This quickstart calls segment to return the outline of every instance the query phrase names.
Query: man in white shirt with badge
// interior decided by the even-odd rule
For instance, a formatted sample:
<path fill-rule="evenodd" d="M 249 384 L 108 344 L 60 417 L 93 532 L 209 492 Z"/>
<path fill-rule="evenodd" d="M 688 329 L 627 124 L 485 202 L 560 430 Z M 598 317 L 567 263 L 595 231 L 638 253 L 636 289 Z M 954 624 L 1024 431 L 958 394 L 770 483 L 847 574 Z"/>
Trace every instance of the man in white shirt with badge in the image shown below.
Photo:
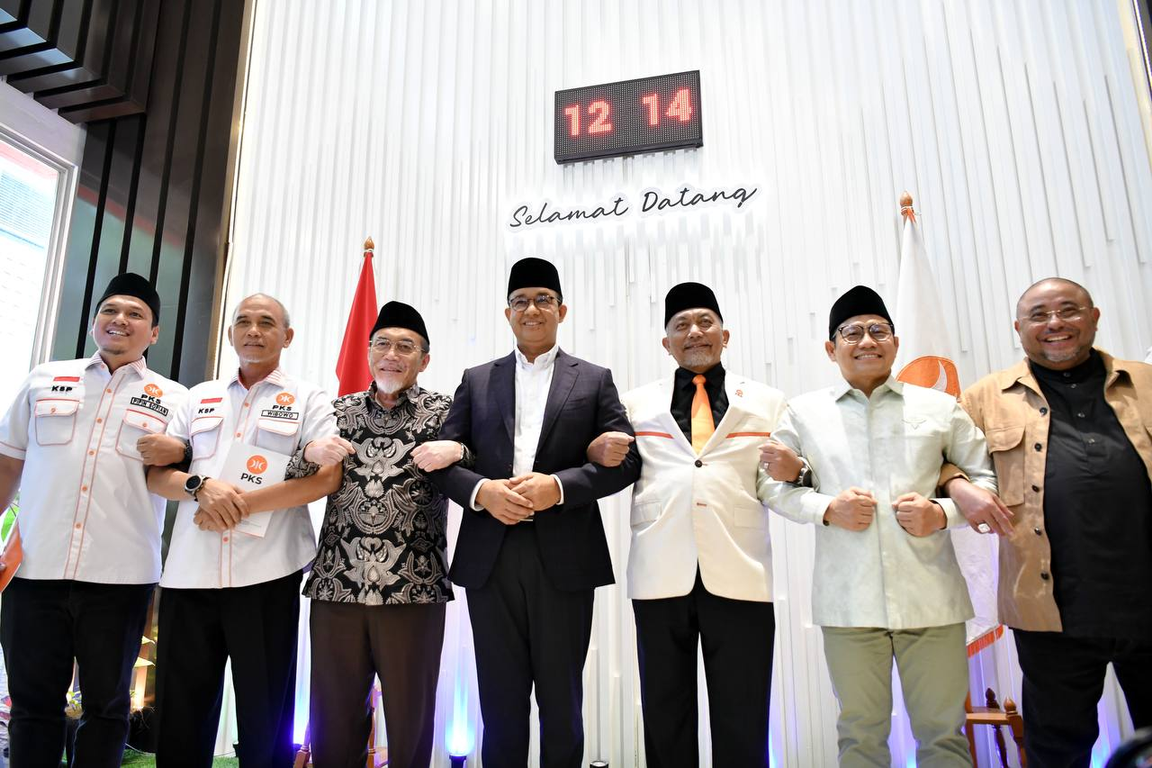
<path fill-rule="evenodd" d="M 119 766 L 128 730 L 130 677 L 140 647 L 152 591 L 159 578 L 164 503 L 146 487 L 146 465 L 181 461 L 184 448 L 165 446 L 162 436 L 171 417 L 185 404 L 187 389 L 148 369 L 143 354 L 159 337 L 160 299 L 154 287 L 140 275 L 125 273 L 114 277 L 97 302 L 91 330 L 98 351 L 90 358 L 44 363 L 31 371 L 0 425 L 0 511 L 21 491 L 19 525 L 25 558 L 3 596 L 0 629 L 13 707 L 9 731 L 13 766 L 59 766 L 65 747 L 65 704 L 75 662 L 79 670 L 82 713 L 72 756 L 81 766 Z"/>
<path fill-rule="evenodd" d="M 706 285 L 690 282 L 676 285 L 666 294 L 663 346 L 679 365 L 674 373 L 622 396 L 641 456 L 641 473 L 632 494 L 628 590 L 635 614 L 647 765 L 651 768 L 690 768 L 699 764 L 697 733 L 697 650 L 701 645 L 708 689 L 713 766 L 769 767 L 769 712 L 775 621 L 772 599 L 772 563 L 768 513 L 758 497 L 759 447 L 770 435 L 785 407 L 780 391 L 726 371 L 720 360 L 729 338 L 715 293 Z M 624 433 L 605 433 L 590 445 L 589 458 L 608 467 L 617 464 L 634 438 Z"/>
<path fill-rule="evenodd" d="M 291 344 L 294 333 L 282 303 L 260 293 L 244 299 L 236 309 L 227 335 L 241 362 L 236 375 L 192 387 L 187 406 L 174 416 L 167 435 L 191 444 L 192 462 L 188 473 L 166 468 L 152 473 L 150 488 L 168 498 L 181 500 L 161 581 L 157 659 L 158 765 L 211 766 L 218 723 L 225 665 L 230 657 L 239 731 L 238 757 L 245 768 L 287 768 L 293 762 L 293 725 L 301 572 L 316 554 L 315 537 L 306 505 L 266 512 L 259 526 L 234 482 L 268 473 L 267 485 L 283 480 L 288 459 L 303 447 L 305 460 L 330 466 L 348 454 L 349 446 L 337 436 L 331 399 L 321 388 L 290 377 L 279 368 L 281 353 Z"/>
<path fill-rule="evenodd" d="M 887 744 L 892 713 L 891 670 L 895 658 L 917 749 L 916 764 L 927 766 L 972 766 L 967 743 L 961 732 L 969 684 L 964 623 L 974 612 L 946 527 L 968 525 L 950 498 L 933 498 L 944 460 L 959 466 L 975 484 L 995 493 L 996 483 L 984 437 L 952 395 L 896 381 L 890 373 L 899 343 L 883 299 L 869 287 L 855 286 L 838 299 L 831 308 L 826 355 L 839 366 L 843 382 L 793 398 L 763 455 L 770 477 L 762 479 L 769 505 L 789 519 L 816 525 L 812 621 L 823 628 L 825 656 L 840 709 L 837 725 L 840 766 L 888 766 L 892 762 Z"/>

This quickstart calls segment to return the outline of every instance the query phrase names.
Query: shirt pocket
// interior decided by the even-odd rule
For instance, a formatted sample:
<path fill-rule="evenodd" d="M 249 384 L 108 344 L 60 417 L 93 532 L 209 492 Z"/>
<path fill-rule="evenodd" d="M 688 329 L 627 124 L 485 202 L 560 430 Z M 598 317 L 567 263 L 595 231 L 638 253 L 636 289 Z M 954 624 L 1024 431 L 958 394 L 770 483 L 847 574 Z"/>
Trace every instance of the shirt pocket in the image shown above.
<path fill-rule="evenodd" d="M 997 477 L 999 495 L 1004 504 L 1010 508 L 1024 503 L 1024 454 L 1023 445 L 1025 434 L 1025 425 L 1013 425 L 989 430 L 985 434 L 989 452 L 992 457 Z"/>
<path fill-rule="evenodd" d="M 285 455 L 291 455 L 295 452 L 300 425 L 300 421 L 262 417 L 258 419 L 255 440 L 255 444 L 259 447 Z"/>
<path fill-rule="evenodd" d="M 43 398 L 35 402 L 34 410 L 36 438 L 37 444 L 42 446 L 61 445 L 70 443 L 74 437 L 80 400 L 71 398 Z"/>
<path fill-rule="evenodd" d="M 142 462 L 142 457 L 137 448 L 137 443 L 140 438 L 152 434 L 163 434 L 167 423 L 159 416 L 150 412 L 133 408 L 128 408 L 121 423 L 116 443 L 117 453 Z"/>
<path fill-rule="evenodd" d="M 214 456 L 217 450 L 222 430 L 223 416 L 201 416 L 192 420 L 189 429 L 189 437 L 192 447 L 194 460 L 206 459 Z"/>

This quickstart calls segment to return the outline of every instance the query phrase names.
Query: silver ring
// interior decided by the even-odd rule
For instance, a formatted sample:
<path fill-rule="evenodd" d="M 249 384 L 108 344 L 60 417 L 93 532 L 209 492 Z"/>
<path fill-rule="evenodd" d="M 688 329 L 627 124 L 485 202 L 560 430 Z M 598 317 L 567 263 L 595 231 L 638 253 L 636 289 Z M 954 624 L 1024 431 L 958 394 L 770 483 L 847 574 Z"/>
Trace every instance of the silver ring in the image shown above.
<path fill-rule="evenodd" d="M 990 526 L 986 523 L 981 522 L 977 527 L 978 532 L 985 534 L 991 532 Z"/>

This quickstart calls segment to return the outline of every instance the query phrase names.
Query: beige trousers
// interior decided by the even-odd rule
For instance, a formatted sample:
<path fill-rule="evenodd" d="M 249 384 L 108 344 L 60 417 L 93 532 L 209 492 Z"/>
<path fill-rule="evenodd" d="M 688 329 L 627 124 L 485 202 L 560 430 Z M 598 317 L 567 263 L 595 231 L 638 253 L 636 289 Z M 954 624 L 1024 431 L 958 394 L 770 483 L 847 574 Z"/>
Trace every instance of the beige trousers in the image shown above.
<path fill-rule="evenodd" d="M 876 766 L 887 768 L 892 764 L 887 742 L 891 728 L 892 696 L 892 663 L 895 658 L 905 702 L 917 746 L 916 763 L 919 768 L 972 765 L 962 726 L 965 718 L 964 703 L 968 692 L 969 676 L 963 623 L 930 628 L 907 630 L 823 627 L 825 654 L 840 711 L 837 727 L 840 767 Z"/>

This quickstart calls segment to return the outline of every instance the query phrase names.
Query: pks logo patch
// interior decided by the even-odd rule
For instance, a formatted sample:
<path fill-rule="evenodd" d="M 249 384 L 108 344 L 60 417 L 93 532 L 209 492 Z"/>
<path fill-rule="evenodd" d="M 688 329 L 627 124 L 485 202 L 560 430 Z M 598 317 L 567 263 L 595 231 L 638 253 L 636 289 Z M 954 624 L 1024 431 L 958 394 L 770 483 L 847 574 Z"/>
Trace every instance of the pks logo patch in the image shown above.
<path fill-rule="evenodd" d="M 262 477 L 260 477 L 266 470 L 268 466 L 267 459 L 260 454 L 250 456 L 246 464 L 246 472 L 241 473 L 241 480 L 257 485 L 262 484 Z"/>
<path fill-rule="evenodd" d="M 153 383 L 150 383 L 144 387 L 144 392 L 148 395 L 155 398 L 159 398 L 163 396 L 163 392 L 160 387 Z"/>
<path fill-rule="evenodd" d="M 290 393 L 285 391 L 280 393 L 276 396 L 275 400 L 278 405 L 287 406 L 292 405 L 295 401 L 295 397 Z"/>

